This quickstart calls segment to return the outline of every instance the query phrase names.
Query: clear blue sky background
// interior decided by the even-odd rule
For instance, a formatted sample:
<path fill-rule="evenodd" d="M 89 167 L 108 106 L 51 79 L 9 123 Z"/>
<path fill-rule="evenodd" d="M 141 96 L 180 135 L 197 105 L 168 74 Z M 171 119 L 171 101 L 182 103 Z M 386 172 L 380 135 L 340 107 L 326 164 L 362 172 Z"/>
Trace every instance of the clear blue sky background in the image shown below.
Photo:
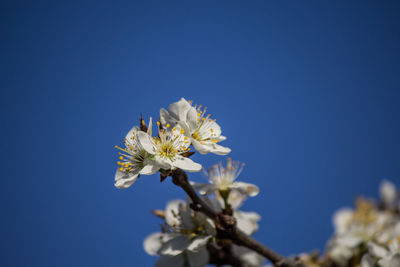
<path fill-rule="evenodd" d="M 159 108 L 184 97 L 207 106 L 229 139 L 223 143 L 232 148 L 231 158 L 247 163 L 240 179 L 260 185 L 261 195 L 248 201 L 242 209 L 258 211 L 263 217 L 256 238 L 285 255 L 323 248 L 332 231 L 331 216 L 338 207 L 351 204 L 356 195 L 377 196 L 378 183 L 385 177 L 399 184 L 400 174 L 400 26 L 398 1 L 266 1 L 142 1 L 138 2 L 98 1 L 2 1 L 0 5 L 1 149 L 2 184 L 0 188 L 1 225 L 0 260 L 2 266 L 149 266 L 156 260 L 143 252 L 142 241 L 146 235 L 158 230 L 158 219 L 151 216 L 150 209 L 164 208 L 166 200 L 185 197 L 169 180 L 161 184 L 157 175 L 144 177 L 128 190 L 117 190 L 113 185 L 117 156 L 114 145 L 121 145 L 126 132 L 138 121 L 138 115 L 158 117 Z M 208 166 L 226 157 L 194 155 L 195 160 Z M 205 178 L 195 173 L 191 179 L 199 181 Z"/>

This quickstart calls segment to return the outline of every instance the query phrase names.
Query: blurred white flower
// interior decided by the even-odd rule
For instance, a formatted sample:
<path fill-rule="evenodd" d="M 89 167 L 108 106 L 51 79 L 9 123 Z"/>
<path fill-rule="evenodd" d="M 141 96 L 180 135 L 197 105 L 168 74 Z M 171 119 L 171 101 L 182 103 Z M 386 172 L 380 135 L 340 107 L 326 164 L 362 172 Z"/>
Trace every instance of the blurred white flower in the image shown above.
<path fill-rule="evenodd" d="M 169 124 L 164 130 L 159 128 L 158 137 L 152 138 L 149 134 L 142 132 L 137 133 L 138 138 L 144 150 L 153 156 L 156 165 L 163 169 L 172 169 L 179 168 L 191 172 L 196 172 L 201 170 L 202 166 L 199 164 L 194 162 L 190 159 L 181 155 L 189 150 L 190 143 L 188 139 L 184 134 L 184 129 L 177 127 L 170 129 Z"/>
<path fill-rule="evenodd" d="M 138 134 L 148 135 L 151 134 L 151 128 L 152 122 L 150 117 L 148 132 L 143 132 L 136 126 L 131 129 L 126 136 L 124 140 L 125 148 L 121 148 L 117 146 L 115 147 L 120 150 L 119 155 L 118 168 L 115 174 L 115 186 L 119 188 L 127 188 L 133 184 L 139 176 L 141 174 L 146 175 L 150 175 L 155 173 L 159 170 L 159 166 L 151 159 L 151 155 L 148 153 L 146 151 L 138 138 Z"/>
<path fill-rule="evenodd" d="M 244 195 L 255 196 L 259 193 L 259 189 L 256 185 L 248 183 L 240 182 L 235 181 L 240 174 L 245 164 L 241 164 L 238 162 L 234 162 L 228 157 L 226 167 L 224 168 L 221 163 L 215 165 L 208 169 L 206 175 L 208 176 L 210 184 L 193 183 L 194 188 L 198 190 L 200 194 L 204 195 L 211 194 L 217 191 L 236 191 Z"/>
<path fill-rule="evenodd" d="M 165 212 L 165 233 L 152 233 L 144 242 L 144 247 L 146 252 L 151 255 L 159 255 L 161 256 L 155 265 L 160 267 L 169 266 L 192 266 L 194 267 L 207 265 L 209 257 L 206 247 L 207 241 L 215 235 L 215 230 L 213 222 L 203 214 L 193 212 L 185 202 L 180 200 L 173 200 L 168 203 Z"/>
<path fill-rule="evenodd" d="M 385 205 L 389 208 L 394 208 L 396 204 L 396 202 L 397 194 L 395 185 L 391 182 L 387 180 L 385 180 L 381 183 L 380 188 L 380 197 L 384 205 Z"/>
<path fill-rule="evenodd" d="M 394 237 L 400 235 L 400 221 L 398 215 L 394 214 L 389 211 L 383 210 L 379 210 L 373 202 L 360 198 L 357 201 L 357 209 L 353 210 L 348 208 L 344 208 L 338 211 L 334 216 L 333 221 L 335 229 L 335 235 L 330 241 L 328 245 L 328 256 L 341 266 L 345 266 L 349 260 L 359 252 L 362 244 L 369 244 L 370 250 L 376 252 L 374 255 L 377 255 L 380 250 L 378 244 L 385 244 Z M 362 258 L 362 265 L 367 266 L 371 263 L 371 259 L 368 255 Z M 376 246 L 371 245 L 376 243 Z"/>
<path fill-rule="evenodd" d="M 400 266 L 400 248 L 399 243 L 400 241 L 400 237 L 393 239 L 388 242 L 388 249 L 384 247 L 371 242 L 367 244 L 369 254 L 363 257 L 363 263 L 362 267 L 373 267 L 374 265 L 372 264 L 370 259 L 374 257 L 378 259 L 378 265 L 382 267 L 396 267 Z"/>
<path fill-rule="evenodd" d="M 210 115 L 205 116 L 206 108 L 202 111 L 201 106 L 197 107 L 198 106 L 193 107 L 190 103 L 183 98 L 179 101 L 172 104 L 168 107 L 168 111 L 164 109 L 160 109 L 160 119 L 163 124 L 180 125 L 185 131 L 186 136 L 190 138 L 190 141 L 194 148 L 202 154 L 213 153 L 220 155 L 227 155 L 232 149 L 218 145 L 217 143 L 226 139 L 226 137 L 222 136 L 220 127 L 215 120 L 210 119 Z"/>

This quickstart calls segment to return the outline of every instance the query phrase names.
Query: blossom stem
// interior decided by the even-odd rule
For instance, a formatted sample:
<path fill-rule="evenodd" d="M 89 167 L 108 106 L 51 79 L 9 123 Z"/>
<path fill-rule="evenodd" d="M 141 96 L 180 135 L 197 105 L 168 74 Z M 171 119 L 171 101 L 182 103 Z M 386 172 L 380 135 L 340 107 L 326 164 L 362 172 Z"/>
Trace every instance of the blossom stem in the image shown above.
<path fill-rule="evenodd" d="M 193 187 L 189 183 L 187 174 L 182 169 L 176 169 L 170 173 L 170 175 L 174 184 L 182 188 L 191 199 L 193 202 L 191 208 L 196 211 L 203 213 L 215 222 L 219 231 L 223 232 L 224 238 L 227 238 L 237 245 L 246 247 L 262 255 L 271 261 L 276 267 L 304 267 L 304 264 L 299 260 L 286 258 L 265 246 L 243 232 L 236 227 L 233 216 L 224 214 L 219 214 L 205 203 L 197 194 Z"/>

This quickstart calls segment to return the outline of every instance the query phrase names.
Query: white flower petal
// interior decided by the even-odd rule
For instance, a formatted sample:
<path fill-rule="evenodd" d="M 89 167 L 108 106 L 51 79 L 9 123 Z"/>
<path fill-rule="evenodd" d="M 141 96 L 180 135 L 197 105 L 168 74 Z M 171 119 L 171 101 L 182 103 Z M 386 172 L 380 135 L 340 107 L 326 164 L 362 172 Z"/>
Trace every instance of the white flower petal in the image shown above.
<path fill-rule="evenodd" d="M 210 153 L 212 147 L 208 145 L 205 145 L 196 140 L 197 139 L 191 138 L 191 143 L 197 151 L 201 154 L 205 154 Z"/>
<path fill-rule="evenodd" d="M 259 191 L 259 189 L 256 185 L 248 183 L 240 182 L 235 182 L 230 186 L 228 186 L 232 189 L 238 190 L 240 193 L 245 194 L 246 194 L 253 197 L 254 196 L 258 195 Z"/>
<path fill-rule="evenodd" d="M 165 220 L 168 225 L 172 227 L 177 226 L 181 224 L 181 221 L 179 217 L 180 206 L 185 205 L 185 202 L 182 200 L 173 200 L 168 202 L 165 211 Z"/>
<path fill-rule="evenodd" d="M 173 167 L 172 162 L 169 158 L 160 157 L 159 155 L 155 155 L 154 160 L 154 165 L 158 166 L 159 168 L 167 170 Z"/>
<path fill-rule="evenodd" d="M 338 237 L 337 241 L 338 243 L 339 244 L 349 248 L 353 248 L 357 246 L 361 243 L 362 243 L 362 239 L 359 237 L 351 235 L 348 235 L 344 236 Z"/>
<path fill-rule="evenodd" d="M 247 198 L 247 196 L 246 195 L 239 192 L 235 190 L 232 190 L 229 195 L 228 200 L 228 202 L 234 210 L 237 210 Z"/>
<path fill-rule="evenodd" d="M 349 248 L 345 246 L 339 245 L 337 245 L 333 247 L 333 248 L 329 253 L 329 257 L 332 259 L 341 266 L 344 266 L 347 262 L 353 255 L 352 250 Z"/>
<path fill-rule="evenodd" d="M 390 265 L 387 267 L 399 267 L 400 265 L 400 254 L 398 253 L 394 255 L 393 255 L 390 260 L 388 265 Z"/>
<path fill-rule="evenodd" d="M 215 137 L 215 139 L 219 142 L 223 141 L 227 139 L 227 137 L 220 135 L 222 136 Z"/>
<path fill-rule="evenodd" d="M 372 255 L 367 254 L 363 254 L 365 255 L 362 258 L 361 263 L 361 267 L 372 267 L 376 266 L 374 264 L 374 259 L 370 256 Z"/>
<path fill-rule="evenodd" d="M 173 267 L 171 266 L 178 267 L 183 267 L 185 262 L 183 254 L 180 254 L 176 256 L 161 256 L 157 262 L 155 263 L 155 267 Z"/>
<path fill-rule="evenodd" d="M 192 211 L 189 207 L 189 204 L 185 205 L 180 205 L 179 209 L 182 226 L 183 229 L 192 229 L 196 226 L 195 225 L 193 221 Z"/>
<path fill-rule="evenodd" d="M 212 145 L 211 143 L 212 148 L 211 152 L 218 155 L 226 155 L 230 153 L 231 151 L 231 149 L 227 147 L 224 147 L 213 142 Z"/>
<path fill-rule="evenodd" d="M 335 230 L 335 231 L 337 234 L 341 234 L 345 232 L 348 229 L 349 223 L 352 217 L 354 212 L 352 209 L 348 208 L 342 208 L 335 212 L 335 213 L 333 217 L 333 222 Z"/>
<path fill-rule="evenodd" d="M 195 183 L 191 182 L 191 184 L 195 190 L 196 190 L 202 195 L 206 195 L 211 194 L 216 190 L 215 185 L 209 184 Z"/>
<path fill-rule="evenodd" d="M 395 205 L 396 197 L 396 189 L 393 183 L 387 180 L 385 180 L 381 183 L 380 188 L 380 196 L 384 204 L 388 206 L 388 207 L 392 207 Z"/>
<path fill-rule="evenodd" d="M 234 217 L 236 218 L 237 223 L 237 227 L 242 231 L 248 235 L 250 235 L 254 233 L 254 232 L 258 230 L 258 226 L 257 222 L 261 219 L 260 215 L 254 212 L 235 211 L 234 213 Z"/>
<path fill-rule="evenodd" d="M 200 142 L 193 138 L 191 138 L 192 144 L 197 151 L 201 154 L 213 153 L 219 155 L 226 155 L 230 153 L 231 151 L 231 149 L 226 147 L 221 146 L 217 144 L 210 140 Z"/>
<path fill-rule="evenodd" d="M 189 109 L 193 107 L 183 98 L 182 98 L 177 102 L 173 103 L 168 107 L 168 111 L 170 116 L 177 121 L 185 121 L 189 110 Z"/>
<path fill-rule="evenodd" d="M 388 253 L 388 252 L 385 248 L 378 245 L 372 242 L 368 242 L 367 246 L 369 253 L 370 253 L 374 256 L 381 258 L 385 257 Z"/>
<path fill-rule="evenodd" d="M 187 251 L 188 261 L 190 267 L 202 267 L 207 265 L 209 261 L 209 254 L 207 249 L 205 248 L 207 247 L 202 247 L 197 251 L 195 252 Z"/>
<path fill-rule="evenodd" d="M 135 138 L 136 132 L 140 131 L 140 129 L 136 126 L 134 126 L 127 134 L 124 140 L 125 145 L 129 150 L 130 148 L 130 144 L 132 144 L 132 138 Z"/>
<path fill-rule="evenodd" d="M 153 155 L 154 154 L 156 153 L 156 147 L 154 141 L 150 135 L 145 132 L 141 131 L 139 131 L 138 130 L 137 135 L 138 140 L 145 150 L 147 152 Z"/>
<path fill-rule="evenodd" d="M 159 251 L 160 254 L 164 255 L 175 256 L 183 252 L 190 244 L 190 240 L 187 236 L 179 235 L 164 243 Z"/>
<path fill-rule="evenodd" d="M 146 164 L 140 171 L 139 173 L 145 175 L 151 175 L 159 171 L 160 167 L 153 164 Z"/>
<path fill-rule="evenodd" d="M 188 110 L 187 115 L 187 116 L 185 120 L 190 129 L 190 134 L 191 134 L 196 130 L 197 126 L 197 112 L 195 108 L 193 107 L 192 107 Z"/>
<path fill-rule="evenodd" d="M 202 166 L 200 164 L 193 162 L 191 159 L 178 155 L 175 158 L 174 162 L 173 160 L 173 166 L 189 172 L 197 172 L 201 170 Z"/>
<path fill-rule="evenodd" d="M 165 124 L 169 123 L 173 125 L 174 125 L 178 122 L 175 119 L 171 117 L 168 111 L 162 108 L 160 110 L 160 121 L 163 125 L 167 125 Z"/>
<path fill-rule="evenodd" d="M 124 189 L 129 187 L 135 182 L 138 177 L 139 173 L 130 173 L 122 172 L 118 170 L 117 170 L 115 174 L 115 185 L 117 188 Z"/>
<path fill-rule="evenodd" d="M 188 251 L 192 251 L 193 252 L 198 251 L 200 247 L 205 246 L 207 242 L 211 237 L 212 236 L 205 236 L 203 237 L 196 237 L 190 244 L 187 248 Z"/>
<path fill-rule="evenodd" d="M 184 135 L 188 137 L 192 136 L 191 135 L 191 130 L 188 124 L 184 121 L 179 121 L 177 124 L 177 130 L 180 131 L 180 128 L 183 128 L 184 131 Z M 191 144 L 187 145 L 190 146 L 190 145 Z"/>
<path fill-rule="evenodd" d="M 146 238 L 143 243 L 144 249 L 148 254 L 154 256 L 158 254 L 158 250 L 160 249 L 162 245 L 162 241 L 163 235 L 162 233 L 153 233 L 146 237 Z"/>

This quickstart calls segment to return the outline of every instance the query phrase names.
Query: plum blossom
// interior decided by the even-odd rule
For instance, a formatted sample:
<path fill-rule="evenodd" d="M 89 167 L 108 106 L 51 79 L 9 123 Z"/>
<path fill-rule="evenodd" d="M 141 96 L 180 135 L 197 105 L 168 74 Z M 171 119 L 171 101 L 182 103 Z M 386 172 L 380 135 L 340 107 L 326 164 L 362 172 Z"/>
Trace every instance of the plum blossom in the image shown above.
<path fill-rule="evenodd" d="M 121 148 L 117 146 L 115 147 L 120 150 L 119 155 L 118 168 L 115 174 L 115 186 L 118 188 L 127 188 L 133 184 L 140 175 L 150 175 L 156 173 L 159 169 L 159 165 L 158 167 L 152 159 L 151 161 L 151 155 L 147 153 L 142 144 L 138 138 L 138 135 L 143 134 L 147 135 L 151 134 L 152 121 L 150 117 L 149 128 L 146 132 L 141 131 L 139 127 L 135 126 L 129 131 L 124 140 L 125 148 Z"/>
<path fill-rule="evenodd" d="M 202 105 L 193 107 L 190 102 L 186 101 L 183 97 L 178 102 L 172 103 L 168 108 L 168 110 L 162 109 L 160 111 L 160 119 L 163 124 L 180 125 L 185 131 L 186 136 L 189 138 L 191 143 L 198 152 L 202 154 L 213 153 L 219 155 L 225 155 L 230 153 L 231 149 L 222 146 L 217 143 L 226 140 L 226 137 L 221 135 L 222 132 L 220 127 L 214 119 L 210 119 L 210 114 L 206 115 L 206 108 L 202 109 Z"/>
<path fill-rule="evenodd" d="M 357 209 L 344 208 L 335 213 L 333 220 L 335 229 L 335 236 L 329 241 L 327 255 L 340 266 L 344 266 L 351 258 L 356 257 L 363 246 L 368 246 L 375 256 L 382 251 L 380 247 L 388 242 L 396 236 L 400 236 L 400 217 L 389 210 L 381 210 L 371 201 L 360 198 L 357 201 Z M 373 260 L 369 255 L 362 258 L 362 266 L 368 266 Z"/>
<path fill-rule="evenodd" d="M 202 214 L 193 212 L 185 202 L 180 200 L 173 200 L 168 203 L 165 212 L 165 222 L 163 233 L 154 233 L 147 237 L 143 244 L 146 252 L 151 255 L 159 255 L 160 257 L 156 264 L 157 267 L 176 266 L 183 266 L 198 267 L 207 265 L 209 257 L 206 247 L 207 242 L 215 235 L 215 231 L 213 222 Z"/>
<path fill-rule="evenodd" d="M 217 191 L 236 191 L 244 195 L 255 196 L 259 193 L 259 189 L 256 185 L 248 183 L 235 181 L 242 171 L 245 164 L 240 164 L 239 162 L 235 162 L 228 158 L 226 167 L 222 167 L 222 163 L 216 164 L 213 166 L 205 173 L 209 180 L 210 184 L 202 184 L 200 183 L 192 185 L 203 195 L 207 195 Z"/>
<path fill-rule="evenodd" d="M 395 208 L 396 204 L 397 196 L 396 188 L 394 184 L 391 182 L 387 180 L 385 180 L 381 183 L 380 188 L 380 195 L 382 202 L 386 207 L 391 208 Z"/>
<path fill-rule="evenodd" d="M 377 264 L 381 267 L 396 267 L 400 266 L 400 237 L 393 239 L 388 242 L 388 249 L 373 242 L 368 242 L 367 246 L 369 254 L 364 254 L 361 264 L 362 267 L 374 267 L 374 258 L 378 258 Z"/>
<path fill-rule="evenodd" d="M 151 155 L 156 165 L 165 170 L 179 168 L 191 172 L 196 172 L 201 170 L 202 166 L 199 164 L 186 157 L 181 155 L 189 150 L 190 142 L 184 134 L 184 129 L 177 126 L 170 129 L 169 125 L 165 128 L 159 128 L 158 137 L 152 137 L 148 134 L 144 132 L 138 132 L 138 138 L 144 150 Z"/>

